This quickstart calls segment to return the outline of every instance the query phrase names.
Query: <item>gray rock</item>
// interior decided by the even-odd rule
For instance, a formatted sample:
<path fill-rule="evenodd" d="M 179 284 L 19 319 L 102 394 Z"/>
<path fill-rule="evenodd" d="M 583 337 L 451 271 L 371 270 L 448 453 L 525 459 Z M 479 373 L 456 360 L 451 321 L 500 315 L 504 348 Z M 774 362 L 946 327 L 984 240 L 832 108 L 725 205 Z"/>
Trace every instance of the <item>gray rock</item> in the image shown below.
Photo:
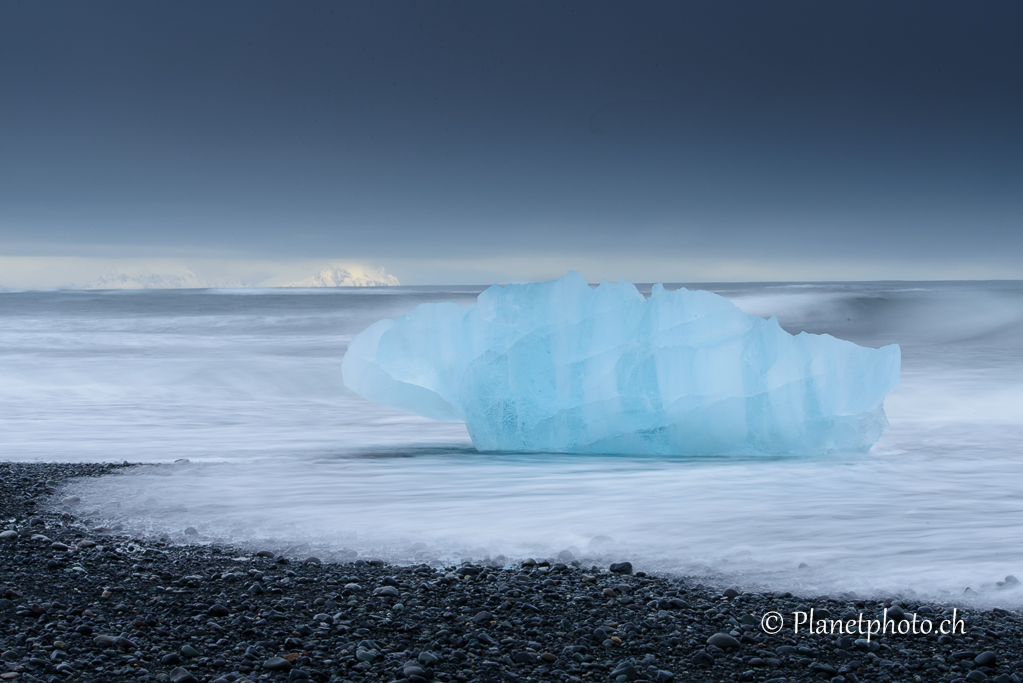
<path fill-rule="evenodd" d="M 997 660 L 997 656 L 995 652 L 991 651 L 985 651 L 975 657 L 974 661 L 979 666 L 994 667 Z"/>
<path fill-rule="evenodd" d="M 377 588 L 373 591 L 373 595 L 383 597 L 399 597 L 399 591 L 393 586 L 383 586 Z"/>
<path fill-rule="evenodd" d="M 952 653 L 951 657 L 956 660 L 964 660 L 969 659 L 971 660 L 981 654 L 971 650 L 966 650 L 964 651 L 957 651 Z"/>
<path fill-rule="evenodd" d="M 287 660 L 280 657 L 273 657 L 263 662 L 263 668 L 269 671 L 279 672 L 280 671 L 289 671 L 293 668 L 292 663 Z"/>
<path fill-rule="evenodd" d="M 180 648 L 181 654 L 187 657 L 191 658 L 195 658 L 200 656 L 199 652 L 191 646 L 186 644 Z"/>
<path fill-rule="evenodd" d="M 495 619 L 494 615 L 489 612 L 485 611 L 481 611 L 475 615 L 472 619 L 473 623 L 478 624 L 494 621 Z"/>
<path fill-rule="evenodd" d="M 622 562 L 620 563 L 615 563 L 611 564 L 609 568 L 610 572 L 618 574 L 622 574 L 631 575 L 633 572 L 633 567 L 631 562 Z"/>
<path fill-rule="evenodd" d="M 16 540 L 19 536 L 18 532 L 13 530 L 6 530 L 0 533 L 0 540 L 8 541 L 12 541 Z"/>
<path fill-rule="evenodd" d="M 113 645 L 118 648 L 125 651 L 133 651 L 137 649 L 136 643 L 124 637 L 119 636 L 114 639 Z"/>
<path fill-rule="evenodd" d="M 172 683 L 199 683 L 193 674 L 181 667 L 177 667 L 169 673 L 169 681 Z"/>
<path fill-rule="evenodd" d="M 707 644 L 724 649 L 730 649 L 728 648 L 738 649 L 740 645 L 739 641 L 731 635 L 724 633 L 716 633 L 707 639 Z"/>
<path fill-rule="evenodd" d="M 698 666 L 712 666 L 715 662 L 714 658 L 704 650 L 700 650 L 693 655 L 691 660 L 693 665 Z"/>
<path fill-rule="evenodd" d="M 208 615 L 215 617 L 221 617 L 228 616 L 230 612 L 227 607 L 218 603 L 211 606 L 208 611 Z"/>
<path fill-rule="evenodd" d="M 623 675 L 627 677 L 629 681 L 635 680 L 639 675 L 639 674 L 634 665 L 628 661 L 623 661 L 615 668 L 611 675 L 612 678 L 616 678 Z"/>
<path fill-rule="evenodd" d="M 881 645 L 875 640 L 870 640 L 863 638 L 854 640 L 854 645 L 859 648 L 872 651 L 879 650 Z"/>
<path fill-rule="evenodd" d="M 903 609 L 897 605 L 893 605 L 887 609 L 887 616 L 890 620 L 898 622 L 902 621 L 906 619 L 905 613 Z"/>

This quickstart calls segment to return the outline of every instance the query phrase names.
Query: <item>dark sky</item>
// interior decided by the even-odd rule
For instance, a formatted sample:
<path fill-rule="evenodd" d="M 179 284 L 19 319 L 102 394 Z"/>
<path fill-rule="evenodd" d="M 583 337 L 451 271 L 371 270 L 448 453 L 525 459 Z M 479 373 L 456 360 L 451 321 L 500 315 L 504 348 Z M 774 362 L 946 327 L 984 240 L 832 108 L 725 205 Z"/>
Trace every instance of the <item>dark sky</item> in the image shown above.
<path fill-rule="evenodd" d="M 439 258 L 542 253 L 779 258 L 1023 263 L 1023 3 L 826 1 L 788 2 L 336 2 L 7 2 L 0 4 L 0 254 L 61 254 L 219 252 L 261 257 Z"/>

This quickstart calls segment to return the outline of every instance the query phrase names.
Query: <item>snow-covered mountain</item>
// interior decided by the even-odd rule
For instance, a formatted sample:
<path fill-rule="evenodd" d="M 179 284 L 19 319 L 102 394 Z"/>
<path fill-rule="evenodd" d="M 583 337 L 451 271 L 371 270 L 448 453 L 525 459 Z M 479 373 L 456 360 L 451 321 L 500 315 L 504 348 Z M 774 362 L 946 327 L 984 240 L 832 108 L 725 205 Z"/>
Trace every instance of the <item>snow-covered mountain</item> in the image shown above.
<path fill-rule="evenodd" d="M 336 265 L 332 265 L 325 268 L 315 275 L 299 281 L 282 285 L 286 287 L 362 287 L 395 286 L 401 285 L 396 277 L 385 272 L 383 268 L 373 271 L 365 271 L 357 267 L 344 268 Z"/>
<path fill-rule="evenodd" d="M 211 283 L 201 279 L 189 270 L 183 270 L 179 272 L 168 273 L 152 272 L 138 273 L 110 272 L 103 275 L 82 285 L 74 285 L 70 288 L 91 290 L 102 289 L 165 289 L 206 288 L 220 285 Z"/>

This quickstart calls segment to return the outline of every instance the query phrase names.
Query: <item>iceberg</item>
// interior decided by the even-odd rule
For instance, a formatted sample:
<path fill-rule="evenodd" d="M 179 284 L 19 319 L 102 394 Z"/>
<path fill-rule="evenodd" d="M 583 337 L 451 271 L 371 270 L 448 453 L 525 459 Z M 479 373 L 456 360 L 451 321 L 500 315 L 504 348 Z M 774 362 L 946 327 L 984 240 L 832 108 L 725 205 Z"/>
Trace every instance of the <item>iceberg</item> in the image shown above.
<path fill-rule="evenodd" d="M 888 427 L 882 401 L 899 382 L 901 355 L 898 345 L 870 349 L 828 335 L 788 334 L 776 320 L 747 315 L 727 299 L 710 292 L 654 286 L 648 299 L 626 280 L 591 288 L 581 274 L 572 272 L 553 282 L 489 287 L 470 307 L 454 303 L 424 304 L 399 318 L 378 321 L 352 339 L 342 363 L 343 382 L 359 395 L 382 404 L 437 420 L 464 421 L 476 448 L 484 452 L 543 452 L 640 455 L 809 454 L 867 451 Z"/>

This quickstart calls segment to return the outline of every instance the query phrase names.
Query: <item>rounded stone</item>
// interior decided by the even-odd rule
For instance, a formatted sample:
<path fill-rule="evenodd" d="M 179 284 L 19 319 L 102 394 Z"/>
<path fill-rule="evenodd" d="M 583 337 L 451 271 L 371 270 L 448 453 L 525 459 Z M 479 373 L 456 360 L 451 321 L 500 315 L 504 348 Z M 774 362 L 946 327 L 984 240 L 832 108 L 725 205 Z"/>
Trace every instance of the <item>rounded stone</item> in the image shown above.
<path fill-rule="evenodd" d="M 708 638 L 706 642 L 708 645 L 712 645 L 724 649 L 738 649 L 740 645 L 739 641 L 731 635 L 724 633 L 716 633 Z"/>
<path fill-rule="evenodd" d="M 199 683 L 193 674 L 181 667 L 177 667 L 169 673 L 169 679 L 170 683 Z"/>
<path fill-rule="evenodd" d="M 974 660 L 978 666 L 993 667 L 997 660 L 997 656 L 995 652 L 991 651 L 985 651 L 976 656 Z"/>
<path fill-rule="evenodd" d="M 273 657 L 263 662 L 263 668 L 267 670 L 276 672 L 281 671 L 290 671 L 292 668 L 292 663 L 287 660 L 280 657 Z"/>
<path fill-rule="evenodd" d="M 231 613 L 226 607 L 218 603 L 211 606 L 208 611 L 208 615 L 215 617 L 222 617 L 227 616 Z"/>
<path fill-rule="evenodd" d="M 693 655 L 691 659 L 693 665 L 698 666 L 712 666 L 715 662 L 714 658 L 710 654 L 703 650 L 700 650 Z"/>
<path fill-rule="evenodd" d="M 472 619 L 473 623 L 478 624 L 486 623 L 495 620 L 494 615 L 489 612 L 485 611 L 481 611 L 476 614 Z"/>

